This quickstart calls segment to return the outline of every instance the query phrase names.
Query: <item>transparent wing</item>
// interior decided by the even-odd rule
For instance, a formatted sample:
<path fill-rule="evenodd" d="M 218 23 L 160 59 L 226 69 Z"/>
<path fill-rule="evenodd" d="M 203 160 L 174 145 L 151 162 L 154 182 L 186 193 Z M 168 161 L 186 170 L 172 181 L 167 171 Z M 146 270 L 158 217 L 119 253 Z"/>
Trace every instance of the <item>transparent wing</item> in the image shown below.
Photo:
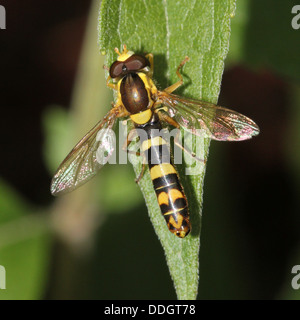
<path fill-rule="evenodd" d="M 82 185 L 92 178 L 107 161 L 114 151 L 114 135 L 112 130 L 114 126 L 117 115 L 113 108 L 104 118 L 104 119 L 97 123 L 95 127 L 85 135 L 62 162 L 54 176 L 51 183 L 51 193 L 54 195 L 58 195 L 70 192 Z"/>
<path fill-rule="evenodd" d="M 182 126 L 193 133 L 198 135 L 200 134 L 215 140 L 226 141 L 239 141 L 249 139 L 259 134 L 259 128 L 253 120 L 239 113 L 229 109 L 217 106 L 213 104 L 197 100 L 183 98 L 172 94 L 168 94 L 164 92 L 160 92 L 159 98 L 162 102 L 162 104 L 168 108 L 169 115 Z"/>

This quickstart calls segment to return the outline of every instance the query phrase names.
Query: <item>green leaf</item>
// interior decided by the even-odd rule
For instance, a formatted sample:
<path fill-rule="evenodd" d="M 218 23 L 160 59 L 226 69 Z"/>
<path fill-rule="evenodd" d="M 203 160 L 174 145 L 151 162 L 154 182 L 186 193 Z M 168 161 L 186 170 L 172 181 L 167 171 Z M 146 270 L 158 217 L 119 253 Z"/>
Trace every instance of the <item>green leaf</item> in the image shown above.
<path fill-rule="evenodd" d="M 0 225 L 0 267 L 0 289 L 3 289 L 3 282 L 6 282 L 6 290 L 0 290 L 0 300 L 38 299 L 42 297 L 45 288 L 51 250 L 51 238 L 49 232 L 49 225 L 46 214 L 42 214 L 33 209 L 26 201 L 9 186 L 5 182 L 0 179 L 0 210 L 1 214 Z M 3 267 L 4 267 L 6 276 L 3 276 Z"/>
<path fill-rule="evenodd" d="M 141 53 L 148 52 L 154 53 L 154 78 L 158 84 L 159 88 L 164 88 L 178 80 L 176 76 L 176 69 L 185 56 L 189 56 L 190 60 L 184 67 L 184 75 L 185 85 L 175 93 L 215 103 L 217 102 L 224 65 L 224 60 L 228 52 L 230 32 L 230 18 L 234 16 L 235 6 L 235 0 L 213 1 L 173 1 L 143 0 L 133 1 L 125 0 L 111 1 L 103 0 L 101 6 L 99 21 L 99 43 L 101 52 L 107 54 L 105 64 L 109 65 L 117 58 L 113 49 L 117 46 L 120 50 L 125 43 L 130 50 Z M 205 169 L 203 165 L 197 175 L 189 176 L 184 174 L 185 166 L 178 169 L 189 202 L 192 227 L 192 233 L 184 239 L 179 239 L 169 232 L 160 211 L 150 177 L 147 171 L 139 184 L 145 198 L 151 220 L 164 249 L 169 268 L 176 290 L 179 299 L 196 299 L 198 289 L 200 233 L 203 184 Z M 203 138 L 200 142 L 204 157 L 207 158 L 210 141 Z M 133 167 L 137 175 L 141 171 L 141 165 L 137 164 Z"/>

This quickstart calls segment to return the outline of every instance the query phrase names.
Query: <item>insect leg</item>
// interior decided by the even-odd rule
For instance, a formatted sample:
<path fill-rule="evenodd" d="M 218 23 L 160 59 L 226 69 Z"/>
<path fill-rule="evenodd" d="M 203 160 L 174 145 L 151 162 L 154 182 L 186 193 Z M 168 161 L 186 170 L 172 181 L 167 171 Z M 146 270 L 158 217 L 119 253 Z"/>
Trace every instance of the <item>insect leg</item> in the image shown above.
<path fill-rule="evenodd" d="M 180 80 L 165 89 L 164 88 L 164 92 L 171 93 L 174 91 L 183 84 L 183 78 L 180 72 L 180 70 L 184 65 L 188 60 L 189 62 L 189 57 L 186 56 L 185 58 L 180 64 L 177 69 L 176 74 L 179 78 Z"/>
<path fill-rule="evenodd" d="M 112 79 L 111 78 L 109 75 L 106 82 L 106 85 L 110 88 L 115 89 L 113 90 L 117 90 L 117 84 L 112 84 L 114 83 L 108 82 Z"/>
<path fill-rule="evenodd" d="M 149 60 L 150 64 L 150 70 L 149 74 L 151 78 L 152 77 L 154 69 L 153 58 L 153 54 L 151 53 L 147 54 L 145 57 Z"/>
<path fill-rule="evenodd" d="M 140 152 L 135 152 L 128 149 L 129 144 L 132 142 L 133 138 L 139 137 L 138 136 L 137 131 L 134 129 L 132 129 L 129 133 L 126 140 L 123 145 L 122 149 L 128 153 L 135 154 L 133 155 L 139 156 L 141 155 Z M 139 183 L 144 174 L 146 165 L 145 156 L 143 152 L 142 157 L 143 155 L 142 169 L 139 175 L 135 180 L 136 183 Z"/>
<path fill-rule="evenodd" d="M 140 156 L 140 152 L 137 152 L 129 150 L 128 147 L 133 140 L 134 138 L 138 137 L 137 131 L 134 129 L 132 129 L 127 136 L 127 138 L 124 142 L 123 147 L 122 145 L 122 150 L 127 152 L 128 153 L 133 154 L 137 156 Z"/>
<path fill-rule="evenodd" d="M 144 160 L 142 163 L 142 169 L 139 175 L 135 180 L 136 183 L 138 184 L 143 176 L 145 171 L 146 164 Z M 143 156 L 144 158 L 144 153 Z"/>
<path fill-rule="evenodd" d="M 185 152 L 198 161 L 203 162 L 204 164 L 207 162 L 205 161 L 207 160 L 198 158 L 195 153 L 190 150 L 187 146 L 183 147 L 179 140 L 180 130 L 180 125 L 172 118 L 166 114 L 162 112 L 157 112 L 161 121 L 164 121 L 178 129 L 179 129 L 178 132 L 174 138 L 174 143 Z"/>
<path fill-rule="evenodd" d="M 145 56 L 149 61 L 150 63 L 150 67 L 153 72 L 153 55 L 154 54 L 150 53 Z"/>
<path fill-rule="evenodd" d="M 174 139 L 174 143 L 185 152 L 191 156 L 193 158 L 200 162 L 204 162 L 202 163 L 206 164 L 206 160 L 205 159 L 201 159 L 197 157 L 195 153 L 188 148 L 187 146 L 183 147 L 181 143 L 179 142 L 179 138 L 180 132 L 179 130 Z"/>

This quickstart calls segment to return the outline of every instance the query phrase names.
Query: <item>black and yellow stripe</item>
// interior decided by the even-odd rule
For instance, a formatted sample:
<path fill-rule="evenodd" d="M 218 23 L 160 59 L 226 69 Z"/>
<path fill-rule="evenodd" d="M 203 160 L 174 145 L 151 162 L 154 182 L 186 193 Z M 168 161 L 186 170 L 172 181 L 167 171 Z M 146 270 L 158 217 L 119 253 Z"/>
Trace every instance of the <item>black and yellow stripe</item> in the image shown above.
<path fill-rule="evenodd" d="M 159 206 L 168 226 L 169 230 L 180 238 L 184 238 L 190 231 L 190 226 L 188 206 L 186 197 L 177 172 L 171 160 L 169 147 L 167 143 L 163 138 L 160 131 L 162 128 L 159 120 L 155 113 L 151 121 L 138 128 L 143 128 L 147 134 L 147 139 L 141 140 L 141 150 L 144 154 L 148 162 L 150 174 L 157 197 Z"/>

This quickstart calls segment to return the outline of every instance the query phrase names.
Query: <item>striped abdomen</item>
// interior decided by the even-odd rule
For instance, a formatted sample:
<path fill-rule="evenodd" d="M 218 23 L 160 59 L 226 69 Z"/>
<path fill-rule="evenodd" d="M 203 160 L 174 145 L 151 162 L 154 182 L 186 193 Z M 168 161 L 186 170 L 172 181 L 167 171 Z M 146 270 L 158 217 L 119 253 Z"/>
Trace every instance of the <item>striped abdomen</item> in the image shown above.
<path fill-rule="evenodd" d="M 169 230 L 180 238 L 184 238 L 190 231 L 189 214 L 187 200 L 180 182 L 178 174 L 170 158 L 170 152 L 168 144 L 159 133 L 158 131 L 162 129 L 158 119 L 156 121 L 150 123 L 143 127 L 147 134 L 148 139 L 141 141 L 141 150 L 147 158 L 151 177 L 161 211 L 167 223 Z"/>

